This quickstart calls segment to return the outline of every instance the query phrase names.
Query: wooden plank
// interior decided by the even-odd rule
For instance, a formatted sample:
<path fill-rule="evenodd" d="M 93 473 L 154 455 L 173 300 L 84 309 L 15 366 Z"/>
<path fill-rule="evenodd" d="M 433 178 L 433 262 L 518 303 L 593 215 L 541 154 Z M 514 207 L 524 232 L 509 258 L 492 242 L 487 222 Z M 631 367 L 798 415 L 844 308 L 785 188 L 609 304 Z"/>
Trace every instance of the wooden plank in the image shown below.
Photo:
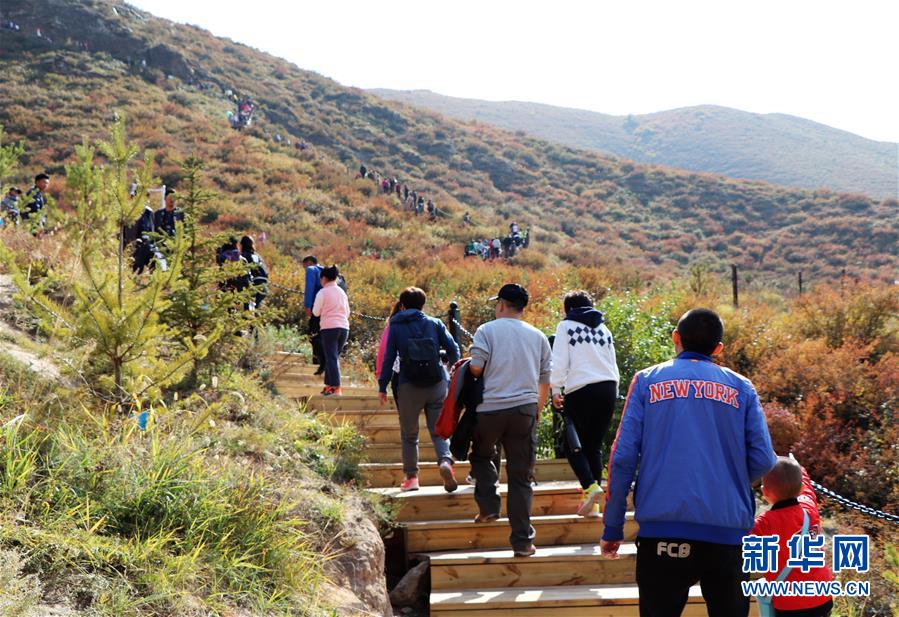
<path fill-rule="evenodd" d="M 313 397 L 318 398 L 324 387 L 323 383 L 301 385 L 291 384 L 284 385 L 280 382 L 276 382 L 276 389 L 280 395 L 292 398 L 309 398 Z M 344 398 L 351 399 L 355 399 L 361 397 L 366 397 L 373 398 L 375 406 L 378 406 L 377 389 L 369 387 L 346 386 L 342 388 Z M 327 397 L 329 401 L 333 397 Z M 321 406 L 315 405 L 316 409 Z"/>
<path fill-rule="evenodd" d="M 399 419 L 398 412 L 394 409 L 385 409 L 381 410 L 342 410 L 317 412 L 318 417 L 322 420 L 332 424 L 338 424 L 350 423 L 363 430 L 369 427 L 375 428 L 386 427 L 399 427 Z M 419 429 L 427 429 L 426 415 L 422 412 L 419 417 Z"/>
<path fill-rule="evenodd" d="M 598 543 L 568 546 L 538 547 L 536 554 L 530 557 L 514 557 L 512 549 L 467 552 L 459 551 L 429 554 L 432 591 L 508 587 L 544 587 L 574 585 L 630 584 L 635 582 L 636 546 L 631 543 L 622 543 L 617 560 L 601 558 Z"/>
<path fill-rule="evenodd" d="M 422 487 L 419 491 L 402 493 L 395 489 L 369 489 L 382 495 L 399 501 L 397 520 L 401 522 L 454 519 L 452 520 L 473 519 L 479 511 L 474 499 L 474 487 L 466 484 L 461 484 L 454 493 L 446 493 L 441 486 Z M 554 482 L 535 485 L 532 506 L 532 516 L 560 514 L 569 514 L 575 511 L 580 502 L 581 492 L 579 484 L 566 482 Z M 501 483 L 500 493 L 503 503 L 507 487 Z"/>
<path fill-rule="evenodd" d="M 470 617 L 483 615 L 489 617 L 533 615 L 594 616 L 638 616 L 639 593 L 636 585 L 580 585 L 576 586 L 483 589 L 479 590 L 439 591 L 430 593 L 430 616 L 443 615 L 450 617 Z M 688 605 L 683 615 L 706 615 L 706 610 L 699 586 L 693 586 L 688 593 Z"/>
<path fill-rule="evenodd" d="M 494 522 L 475 525 L 471 520 L 457 521 L 441 521 L 409 522 L 405 524 L 406 550 L 411 553 L 453 550 L 469 550 L 489 548 L 507 548 L 509 544 L 509 529 L 508 520 L 504 518 Z M 532 517 L 531 524 L 536 532 L 535 545 L 542 546 L 567 545 L 597 543 L 601 537 L 603 526 L 600 518 L 585 518 L 573 514 Z M 634 541 L 639 527 L 633 519 L 633 514 L 628 512 L 624 532 L 626 541 Z"/>
<path fill-rule="evenodd" d="M 374 395 L 365 395 L 359 396 L 345 395 L 343 396 L 332 396 L 328 397 L 314 396 L 310 397 L 308 402 L 311 409 L 318 411 L 351 410 L 363 410 L 396 409 L 392 399 L 388 398 L 387 404 L 381 407 L 378 396 Z"/>
<path fill-rule="evenodd" d="M 370 463 L 361 465 L 362 474 L 366 484 L 371 487 L 398 487 L 405 477 L 401 463 Z M 535 477 L 538 482 L 561 481 L 574 481 L 576 478 L 566 459 L 542 459 L 537 461 L 535 468 Z M 437 466 L 433 463 L 419 463 L 419 480 L 422 486 L 431 486 L 442 485 Z M 456 476 L 460 483 L 464 483 L 466 476 L 470 474 L 470 463 L 466 461 L 460 461 L 455 464 Z M 504 462 L 501 471 L 501 482 L 507 481 Z"/>
<path fill-rule="evenodd" d="M 401 447 L 400 443 L 390 444 L 367 443 L 364 447 L 364 457 L 367 462 L 372 463 L 395 463 L 402 460 Z M 429 437 L 422 439 L 420 435 L 419 452 L 419 462 L 430 462 L 436 464 L 437 459 L 433 446 L 430 441 Z M 460 481 L 465 478 L 459 478 Z M 442 487 L 442 480 L 440 484 Z"/>

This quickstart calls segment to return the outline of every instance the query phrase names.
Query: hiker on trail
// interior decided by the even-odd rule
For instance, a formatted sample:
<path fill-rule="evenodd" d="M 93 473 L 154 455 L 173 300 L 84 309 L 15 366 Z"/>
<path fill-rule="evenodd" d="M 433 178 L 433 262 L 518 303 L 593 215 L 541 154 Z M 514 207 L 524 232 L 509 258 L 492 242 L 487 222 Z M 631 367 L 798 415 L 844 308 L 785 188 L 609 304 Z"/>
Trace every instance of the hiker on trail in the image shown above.
<path fill-rule="evenodd" d="M 402 188 L 399 183 L 398 180 L 395 186 L 395 192 L 398 199 L 402 200 Z"/>
<path fill-rule="evenodd" d="M 153 267 L 153 261 L 156 251 L 156 247 L 152 237 L 156 230 L 154 213 L 151 204 L 146 202 L 141 214 L 135 223 L 129 239 L 134 239 L 135 243 L 133 254 L 133 262 L 132 267 L 134 273 L 141 274 L 148 265 L 152 271 Z"/>
<path fill-rule="evenodd" d="M 463 216 L 463 225 L 470 226 L 473 224 L 469 213 L 465 212 Z"/>
<path fill-rule="evenodd" d="M 378 352 L 376 358 L 375 373 L 378 378 L 381 375 L 390 327 L 390 319 L 395 315 L 404 309 L 401 301 L 396 301 L 386 322 L 380 338 Z M 398 400 L 398 379 L 400 368 L 400 360 L 397 356 L 392 367 L 393 371 L 390 382 L 391 390 L 394 400 L 395 405 Z"/>
<path fill-rule="evenodd" d="M 248 269 L 247 280 L 248 285 L 254 288 L 254 297 L 252 304 L 248 304 L 245 308 L 248 310 L 258 309 L 268 294 L 268 272 L 265 264 L 261 256 L 256 252 L 254 240 L 251 236 L 245 235 L 240 239 L 240 250 L 242 259 L 245 261 Z"/>
<path fill-rule="evenodd" d="M 339 356 L 348 339 L 350 309 L 346 292 L 337 283 L 339 271 L 335 264 L 321 269 L 320 279 L 322 287 L 316 295 L 312 310 L 313 315 L 320 318 L 320 326 L 321 348 L 324 356 L 325 368 L 325 387 L 322 392 L 323 396 L 338 396 L 342 395 Z"/>
<path fill-rule="evenodd" d="M 324 356 L 321 346 L 320 327 L 320 319 L 313 314 L 314 301 L 322 286 L 320 278 L 322 269 L 314 255 L 307 255 L 302 262 L 305 269 L 304 300 L 305 313 L 308 319 L 308 331 L 313 354 L 313 362 L 318 364 L 318 368 L 314 374 L 319 376 L 325 372 L 325 363 Z"/>
<path fill-rule="evenodd" d="M 427 203 L 427 211 L 431 220 L 436 219 L 436 207 L 433 200 L 429 199 Z"/>
<path fill-rule="evenodd" d="M 501 257 L 501 242 L 499 238 L 494 238 L 490 243 L 491 250 L 490 252 L 491 260 L 496 259 Z"/>
<path fill-rule="evenodd" d="M 422 196 L 418 196 L 417 200 L 416 215 L 419 215 L 423 213 L 425 205 L 424 197 Z"/>
<path fill-rule="evenodd" d="M 510 236 L 514 238 L 515 238 L 520 236 L 520 232 L 518 224 L 516 222 L 512 222 L 510 225 Z"/>
<path fill-rule="evenodd" d="M 408 185 L 404 184 L 403 187 L 403 199 L 404 201 L 408 200 L 410 193 L 408 186 Z"/>
<path fill-rule="evenodd" d="M 689 588 L 699 582 L 710 616 L 747 617 L 750 601 L 742 592 L 741 581 L 749 578 L 742 571 L 742 539 L 754 522 L 755 503 L 751 485 L 774 467 L 776 459 L 759 399 L 749 379 L 714 363 L 711 357 L 721 352 L 724 327 L 719 315 L 709 309 L 697 308 L 684 313 L 672 335 L 677 358 L 638 372 L 632 382 L 610 457 L 601 555 L 615 559 L 622 541 L 628 494 L 638 466 L 635 501 L 638 526 L 636 571 L 641 615 L 659 616 L 679 615 L 687 601 Z"/>
<path fill-rule="evenodd" d="M 446 397 L 449 376 L 441 361 L 440 350 L 445 349 L 448 363 L 452 365 L 460 358 L 460 350 L 441 320 L 423 314 L 423 308 L 426 302 L 426 293 L 417 287 L 408 287 L 399 295 L 402 310 L 391 318 L 379 380 L 380 400 L 382 405 L 387 402 L 387 387 L 391 380 L 394 361 L 399 357 L 400 367 L 397 390 L 399 419 L 401 432 L 403 468 L 406 477 L 400 487 L 401 491 L 418 490 L 419 432 L 419 415 L 424 410 L 428 428 L 436 454 L 440 474 L 447 492 L 453 492 L 458 486 L 453 469 L 453 461 L 447 440 L 436 435 L 436 424 Z"/>
<path fill-rule="evenodd" d="M 553 361 L 551 381 L 552 400 L 555 408 L 563 409 L 566 420 L 572 423 L 580 440 L 581 450 L 575 451 L 566 443 L 566 456 L 583 489 L 583 497 L 577 515 L 595 518 L 600 516 L 600 502 L 603 492 L 600 486 L 602 478 L 602 445 L 609 427 L 617 400 L 619 375 L 612 335 L 605 323 L 603 314 L 595 309 L 592 297 L 585 291 L 572 291 L 565 295 L 563 302 L 565 317 L 557 326 L 553 347 Z"/>
<path fill-rule="evenodd" d="M 501 502 L 497 489 L 499 470 L 494 461 L 497 444 L 501 444 L 507 459 L 506 467 L 508 480 L 507 511 L 511 528 L 510 542 L 515 556 L 522 557 L 533 555 L 535 532 L 530 523 L 533 490 L 531 484 L 532 472 L 536 459 L 536 431 L 540 412 L 547 402 L 551 370 L 551 351 L 546 335 L 523 321 L 523 312 L 529 301 L 528 292 L 518 284 L 505 284 L 494 298 L 496 319 L 479 327 L 474 336 L 469 371 L 476 377 L 482 377 L 484 386 L 482 402 L 477 406 L 477 419 L 471 454 L 471 474 L 475 481 L 475 497 L 479 510 L 475 523 L 492 521 L 500 517 Z"/>
<path fill-rule="evenodd" d="M 184 222 L 184 213 L 181 209 L 176 209 L 176 192 L 174 188 L 165 188 L 164 206 L 156 211 L 154 217 L 155 230 L 159 233 L 164 233 L 173 238 L 176 231 L 176 222 Z"/>
<path fill-rule="evenodd" d="M 45 208 L 46 204 L 46 197 L 43 193 L 49 188 L 50 182 L 50 176 L 45 173 L 40 173 L 35 176 L 34 185 L 26 194 L 24 202 L 24 209 L 20 209 L 20 217 L 24 221 L 33 219 L 32 224 L 36 231 L 44 226 L 46 222 L 46 215 L 42 212 Z"/>
<path fill-rule="evenodd" d="M 219 250 L 216 257 L 216 261 L 219 266 L 223 266 L 227 263 L 232 262 L 242 263 L 243 259 L 241 255 L 237 238 L 231 236 L 223 245 Z M 224 291 L 240 292 L 248 287 L 249 281 L 247 276 L 243 275 L 228 279 L 220 283 L 219 287 Z"/>
<path fill-rule="evenodd" d="M 8 221 L 14 225 L 18 225 L 19 217 L 19 201 L 22 194 L 21 190 L 15 187 L 10 187 L 7 194 L 0 202 L 0 214 L 5 222 Z"/>
<path fill-rule="evenodd" d="M 366 178 L 367 176 L 368 171 L 365 165 L 361 164 L 359 169 L 360 171 L 360 175 L 362 178 Z"/>
<path fill-rule="evenodd" d="M 788 568 L 787 563 L 790 553 L 787 542 L 796 534 L 815 537 L 821 534 L 821 521 L 816 494 L 806 471 L 791 455 L 778 457 L 774 468 L 762 478 L 761 490 L 763 498 L 773 507 L 756 518 L 750 534 L 758 536 L 779 536 L 779 547 L 776 570 L 763 574 L 767 580 L 802 581 L 815 581 L 828 582 L 833 580 L 833 572 L 825 566 L 811 568 L 806 573 L 799 567 Z M 829 617 L 833 604 L 831 595 L 811 596 L 776 596 L 770 598 L 772 611 L 762 612 L 762 604 L 767 604 L 767 599 L 759 598 L 760 614 L 764 617 L 799 615 L 807 617 Z"/>

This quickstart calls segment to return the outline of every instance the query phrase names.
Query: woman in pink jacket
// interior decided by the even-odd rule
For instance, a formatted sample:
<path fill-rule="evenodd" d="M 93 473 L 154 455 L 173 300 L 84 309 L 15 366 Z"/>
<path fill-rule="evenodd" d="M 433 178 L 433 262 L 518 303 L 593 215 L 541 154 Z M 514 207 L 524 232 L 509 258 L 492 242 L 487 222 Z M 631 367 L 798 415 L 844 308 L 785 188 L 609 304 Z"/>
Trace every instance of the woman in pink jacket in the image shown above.
<path fill-rule="evenodd" d="M 376 358 L 376 367 L 375 372 L 376 376 L 380 376 L 384 357 L 386 351 L 386 347 L 390 324 L 390 318 L 402 310 L 402 304 L 398 301 L 394 306 L 384 328 L 380 339 L 378 351 Z M 394 363 L 394 373 L 391 382 L 391 388 L 395 404 L 397 401 L 397 392 L 399 369 L 399 357 Z"/>
<path fill-rule="evenodd" d="M 339 360 L 339 355 L 348 338 L 350 310 L 347 295 L 337 284 L 339 272 L 336 264 L 322 269 L 321 274 L 322 287 L 315 296 L 312 311 L 313 315 L 320 318 L 321 328 L 320 335 L 325 364 L 325 387 L 322 392 L 323 396 L 341 395 L 341 382 Z"/>

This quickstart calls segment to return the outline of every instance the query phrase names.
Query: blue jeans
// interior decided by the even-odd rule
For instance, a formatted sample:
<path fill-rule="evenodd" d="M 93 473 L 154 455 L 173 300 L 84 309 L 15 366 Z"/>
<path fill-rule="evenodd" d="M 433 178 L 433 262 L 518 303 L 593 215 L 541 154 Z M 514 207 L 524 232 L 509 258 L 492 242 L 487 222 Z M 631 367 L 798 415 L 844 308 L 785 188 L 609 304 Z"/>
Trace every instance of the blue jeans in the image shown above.
<path fill-rule="evenodd" d="M 324 382 L 326 386 L 337 387 L 341 387 L 341 381 L 339 359 L 339 355 L 341 351 L 346 343 L 348 336 L 348 329 L 342 328 L 332 328 L 320 330 L 322 352 L 324 356 L 325 372 L 325 377 Z"/>

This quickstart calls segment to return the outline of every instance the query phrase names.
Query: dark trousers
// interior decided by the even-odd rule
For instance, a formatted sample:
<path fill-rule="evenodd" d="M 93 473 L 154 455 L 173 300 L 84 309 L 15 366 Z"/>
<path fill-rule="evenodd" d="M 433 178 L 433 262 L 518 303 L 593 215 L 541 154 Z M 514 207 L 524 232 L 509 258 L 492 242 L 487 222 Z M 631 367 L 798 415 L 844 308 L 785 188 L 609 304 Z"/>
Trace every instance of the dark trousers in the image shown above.
<path fill-rule="evenodd" d="M 506 469 L 508 478 L 507 513 L 511 525 L 510 544 L 514 550 L 525 549 L 535 539 L 535 531 L 530 523 L 531 508 L 533 492 L 531 478 L 536 456 L 536 422 L 537 406 L 535 403 L 493 412 L 478 412 L 470 458 L 472 476 L 476 479 L 475 496 L 481 515 L 501 514 L 501 500 L 497 490 L 499 471 L 495 461 L 497 457 L 497 444 L 501 444 L 506 456 Z"/>
<path fill-rule="evenodd" d="M 321 338 L 320 334 L 321 330 L 320 325 L 320 317 L 311 316 L 308 325 L 308 330 L 310 337 L 310 342 L 313 354 L 313 363 L 318 364 L 320 368 L 324 369 L 325 365 L 324 353 L 322 349 Z"/>
<path fill-rule="evenodd" d="M 337 387 L 341 387 L 341 379 L 339 361 L 339 355 L 341 351 L 346 343 L 348 335 L 348 330 L 344 328 L 334 328 L 320 330 L 321 344 L 324 357 L 325 373 L 325 377 L 324 382 L 326 386 Z"/>
<path fill-rule="evenodd" d="M 781 610 L 775 609 L 775 613 L 776 617 L 830 617 L 833 606 L 833 600 L 829 600 L 823 604 L 813 608 L 790 610 Z"/>
<path fill-rule="evenodd" d="M 671 538 L 648 538 L 638 537 L 636 575 L 640 601 L 640 617 L 680 617 L 686 604 L 690 587 L 699 582 L 706 604 L 709 617 L 747 617 L 749 613 L 749 598 L 743 595 L 741 581 L 749 579 L 748 574 L 742 573 L 742 554 L 740 545 L 726 545 Z"/>
<path fill-rule="evenodd" d="M 595 482 L 602 481 L 602 445 L 611 421 L 617 398 L 617 383 L 613 381 L 605 381 L 587 385 L 564 396 L 564 412 L 574 424 L 582 446 L 580 452 L 574 452 L 566 445 L 566 456 L 581 485 L 585 489 Z"/>

